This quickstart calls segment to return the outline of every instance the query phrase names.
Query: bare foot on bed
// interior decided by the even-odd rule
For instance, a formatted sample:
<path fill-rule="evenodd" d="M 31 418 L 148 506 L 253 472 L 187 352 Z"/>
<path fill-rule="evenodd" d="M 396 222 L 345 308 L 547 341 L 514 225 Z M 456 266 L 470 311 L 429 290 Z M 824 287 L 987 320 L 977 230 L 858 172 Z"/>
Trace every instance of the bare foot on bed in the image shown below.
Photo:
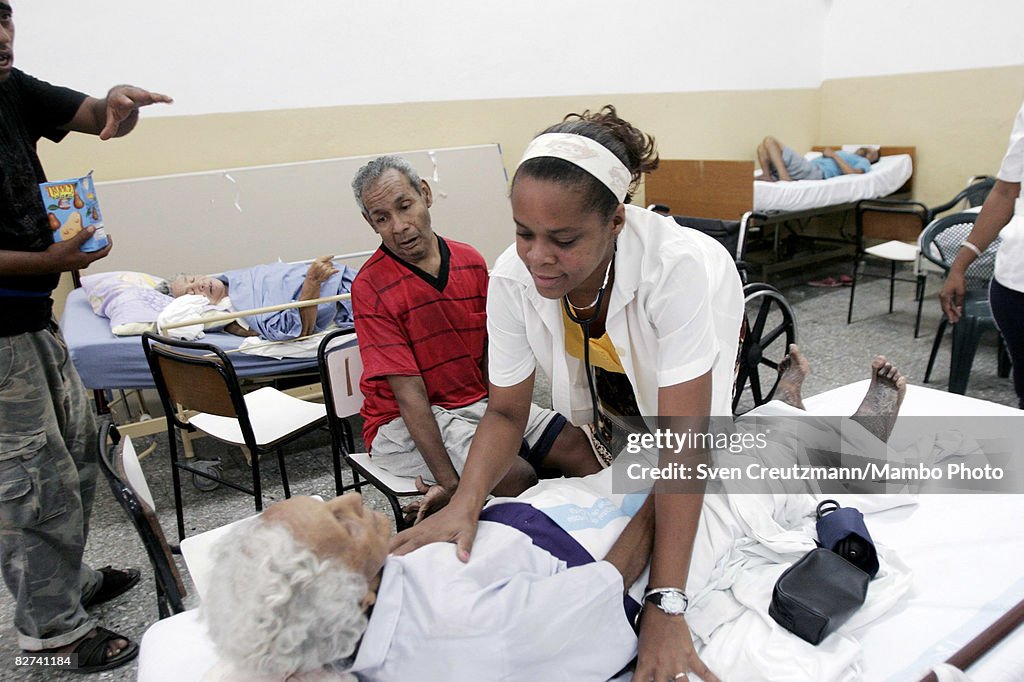
<path fill-rule="evenodd" d="M 883 356 L 876 356 L 872 363 L 871 381 L 861 405 L 851 417 L 882 441 L 887 442 L 895 423 L 906 389 L 906 378 Z"/>
<path fill-rule="evenodd" d="M 801 353 L 797 344 L 791 344 L 787 355 L 779 364 L 780 379 L 776 389 L 775 398 L 801 410 L 805 409 L 802 400 L 801 390 L 803 381 L 810 372 L 810 367 L 808 361 Z"/>

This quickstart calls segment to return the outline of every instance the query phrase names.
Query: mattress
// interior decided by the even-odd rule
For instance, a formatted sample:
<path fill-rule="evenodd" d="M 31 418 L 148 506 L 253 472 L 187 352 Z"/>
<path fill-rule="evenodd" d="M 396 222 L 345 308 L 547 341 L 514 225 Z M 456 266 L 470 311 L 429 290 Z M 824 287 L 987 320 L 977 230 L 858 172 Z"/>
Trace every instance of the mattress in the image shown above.
<path fill-rule="evenodd" d="M 911 177 L 913 169 L 910 154 L 882 156 L 869 173 L 844 175 L 826 180 L 815 180 L 767 182 L 754 181 L 753 210 L 758 213 L 779 212 L 791 212 L 825 207 L 868 199 L 884 197 L 896 191 Z"/>
<path fill-rule="evenodd" d="M 957 495 L 919 495 L 917 504 L 867 514 L 864 520 L 874 540 L 895 549 L 900 557 L 913 571 L 913 586 L 903 602 L 882 617 L 851 633 L 861 642 L 864 656 L 859 669 L 843 679 L 883 680 L 919 680 L 925 671 L 946 659 L 1024 597 L 1024 534 L 1020 534 L 1020 518 L 1024 517 L 1024 495 L 963 494 Z M 144 636 L 139 661 L 139 682 L 166 682 L 200 678 L 218 658 L 194 609 L 155 623 Z M 1024 412 L 1001 405 L 913 385 L 908 390 L 903 411 L 906 416 L 984 416 L 1020 419 Z M 974 681 L 1019 680 L 1024 666 L 1024 633 L 1020 629 L 968 671 Z M 823 414 L 850 414 L 858 407 L 868 381 L 844 386 L 804 400 L 808 411 Z M 781 661 L 775 680 L 810 680 L 796 661 Z M 630 682 L 630 672 L 615 678 L 616 682 Z M 745 642 L 736 642 L 737 651 L 742 651 Z"/>
<path fill-rule="evenodd" d="M 140 336 L 117 337 L 111 333 L 108 319 L 94 314 L 83 289 L 74 289 L 67 298 L 61 326 L 73 362 L 86 387 L 92 389 L 154 388 L 153 380 L 143 350 Z M 316 358 L 279 360 L 240 353 L 231 353 L 230 358 L 239 377 L 267 376 L 315 370 Z M 243 338 L 221 332 L 213 332 L 206 335 L 199 341 L 212 344 L 226 350 L 237 348 Z"/>
<path fill-rule="evenodd" d="M 863 680 L 920 680 L 924 672 L 944 661 L 1024 597 L 1024 534 L 1019 533 L 1019 519 L 1024 518 L 1024 494 L 921 494 L 916 506 L 893 509 L 868 515 L 865 520 L 874 540 L 895 549 L 914 574 L 913 586 L 905 603 L 856 633 L 864 649 Z M 908 386 L 901 417 L 1002 417 L 1024 422 L 1024 412 L 1014 408 L 919 386 Z M 972 680 L 1016 680 L 1024 669 L 1024 630 L 1020 629 L 968 671 Z M 834 414 L 853 413 L 863 396 L 869 381 L 861 381 L 804 400 L 807 411 Z M 890 442 L 897 446 L 912 436 L 911 420 L 899 421 Z"/>

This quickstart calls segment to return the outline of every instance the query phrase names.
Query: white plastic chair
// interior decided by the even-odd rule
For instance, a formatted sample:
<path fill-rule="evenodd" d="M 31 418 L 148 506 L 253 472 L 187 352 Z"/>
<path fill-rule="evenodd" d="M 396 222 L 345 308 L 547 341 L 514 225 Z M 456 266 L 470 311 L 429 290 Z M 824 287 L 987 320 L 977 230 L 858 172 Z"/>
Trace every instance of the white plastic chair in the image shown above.
<path fill-rule="evenodd" d="M 367 453 L 355 453 L 353 429 L 347 419 L 359 413 L 363 403 L 364 397 L 359 387 L 363 366 L 354 332 L 350 330 L 340 330 L 330 333 L 322 340 L 318 353 L 318 360 L 324 396 L 327 407 L 327 420 L 331 433 L 336 467 L 340 467 L 340 455 L 348 462 L 353 474 L 353 485 L 348 487 L 359 490 L 362 484 L 359 480 L 360 475 L 386 496 L 392 507 L 397 529 L 401 530 L 407 526 L 398 498 L 420 494 L 413 478 L 393 475 L 379 467 Z M 336 471 L 336 476 L 340 477 L 340 471 Z"/>

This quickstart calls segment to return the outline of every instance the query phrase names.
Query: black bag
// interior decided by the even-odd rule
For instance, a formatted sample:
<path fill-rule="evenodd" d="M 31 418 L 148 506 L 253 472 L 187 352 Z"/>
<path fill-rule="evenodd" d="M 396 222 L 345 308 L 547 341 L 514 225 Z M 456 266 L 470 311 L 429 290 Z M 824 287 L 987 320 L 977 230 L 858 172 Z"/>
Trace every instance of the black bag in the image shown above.
<path fill-rule="evenodd" d="M 824 500 L 817 506 L 817 520 L 816 527 L 819 545 L 838 554 L 874 578 L 879 569 L 879 564 L 876 549 L 864 522 L 863 514 L 854 507 L 842 507 L 834 500 Z"/>
<path fill-rule="evenodd" d="M 868 574 L 839 555 L 825 548 L 815 548 L 782 573 L 774 588 L 768 614 L 783 627 L 810 643 L 816 645 L 848 619 L 864 602 L 870 578 Z"/>

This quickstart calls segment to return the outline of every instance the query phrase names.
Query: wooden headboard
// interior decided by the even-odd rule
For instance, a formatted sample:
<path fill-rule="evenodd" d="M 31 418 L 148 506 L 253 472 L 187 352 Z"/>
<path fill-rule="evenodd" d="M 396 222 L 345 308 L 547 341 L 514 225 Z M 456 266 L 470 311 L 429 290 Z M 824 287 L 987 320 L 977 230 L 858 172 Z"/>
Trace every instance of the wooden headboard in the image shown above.
<path fill-rule="evenodd" d="M 663 204 L 670 207 L 672 214 L 732 220 L 736 220 L 753 207 L 753 177 L 755 161 L 703 160 L 686 160 L 662 159 L 657 170 L 645 177 L 645 200 L 647 204 Z M 912 146 L 880 146 L 880 155 L 909 154 L 916 164 L 916 148 Z M 912 191 L 914 174 L 896 193 L 908 193 Z M 814 151 L 822 151 L 825 146 L 815 146 Z"/>
<path fill-rule="evenodd" d="M 685 160 L 662 159 L 657 170 L 645 177 L 645 200 L 647 204 L 657 203 L 669 206 L 673 214 L 696 217 L 736 220 L 753 207 L 753 161 Z"/>

